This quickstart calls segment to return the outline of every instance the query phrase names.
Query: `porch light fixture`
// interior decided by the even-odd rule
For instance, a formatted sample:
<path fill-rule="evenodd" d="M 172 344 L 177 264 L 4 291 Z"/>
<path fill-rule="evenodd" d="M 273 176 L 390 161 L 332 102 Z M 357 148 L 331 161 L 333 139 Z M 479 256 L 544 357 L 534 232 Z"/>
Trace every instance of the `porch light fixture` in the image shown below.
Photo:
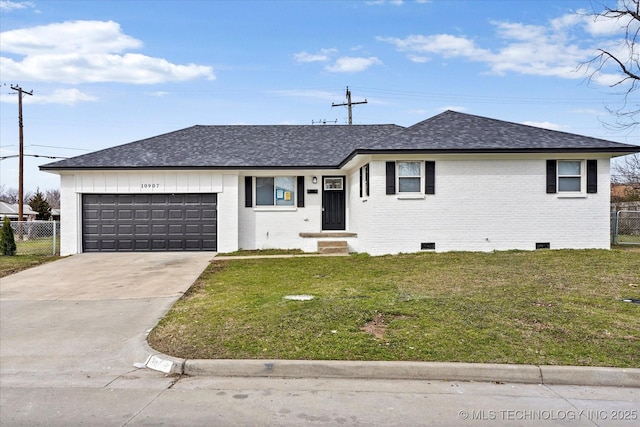
<path fill-rule="evenodd" d="M 317 184 L 318 180 L 316 176 L 313 176 L 312 178 L 312 182 L 313 184 Z"/>

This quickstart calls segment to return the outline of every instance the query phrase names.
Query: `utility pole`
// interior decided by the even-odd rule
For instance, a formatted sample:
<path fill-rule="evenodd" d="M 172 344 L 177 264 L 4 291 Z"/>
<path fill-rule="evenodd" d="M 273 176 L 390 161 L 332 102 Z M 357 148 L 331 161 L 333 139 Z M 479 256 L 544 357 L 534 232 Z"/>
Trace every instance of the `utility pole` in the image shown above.
<path fill-rule="evenodd" d="M 23 126 L 22 101 L 23 95 L 33 95 L 33 91 L 27 92 L 18 86 L 10 85 L 11 89 L 17 91 L 19 96 L 18 100 L 19 116 L 18 114 L 19 124 L 19 172 L 18 195 L 18 221 L 23 221 L 23 203 L 24 205 L 23 196 L 23 177 L 24 159 Z"/>
<path fill-rule="evenodd" d="M 341 106 L 347 106 L 348 108 L 348 124 L 352 126 L 352 105 L 364 104 L 368 103 L 367 102 L 366 98 L 364 101 L 356 102 L 352 102 L 351 99 L 351 90 L 350 92 L 348 85 L 346 89 L 346 94 L 347 102 L 338 104 L 332 103 L 332 107 Z"/>

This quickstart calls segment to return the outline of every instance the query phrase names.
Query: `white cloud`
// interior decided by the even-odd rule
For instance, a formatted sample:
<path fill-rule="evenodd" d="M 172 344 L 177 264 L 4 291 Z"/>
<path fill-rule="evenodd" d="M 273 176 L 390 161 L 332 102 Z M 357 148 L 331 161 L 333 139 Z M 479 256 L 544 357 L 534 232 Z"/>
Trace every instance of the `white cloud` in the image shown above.
<path fill-rule="evenodd" d="M 113 82 L 140 84 L 150 84 L 171 81 L 181 81 L 200 78 L 216 79 L 210 66 L 191 64 L 182 65 L 170 63 L 167 59 L 150 57 L 139 53 L 123 53 L 130 50 L 143 48 L 142 42 L 123 33 L 120 25 L 112 21 L 70 21 L 0 33 L 0 46 L 3 53 L 13 54 L 12 58 L 5 56 L 0 57 L 0 67 L 6 80 L 37 81 L 76 84 L 82 83 Z"/>
<path fill-rule="evenodd" d="M 358 72 L 363 71 L 367 69 L 373 65 L 379 65 L 383 63 L 376 57 L 341 57 L 336 60 L 334 64 L 329 66 L 325 67 L 326 70 L 332 72 Z"/>
<path fill-rule="evenodd" d="M 445 57 L 451 57 L 462 56 L 472 58 L 481 58 L 491 54 L 489 51 L 477 47 L 473 41 L 466 38 L 445 34 L 439 34 L 430 36 L 418 35 L 411 35 L 405 38 L 390 38 L 378 37 L 379 40 L 394 44 L 399 51 L 424 54 L 429 53 L 439 54 Z"/>
<path fill-rule="evenodd" d="M 547 122 L 526 121 L 522 123 L 522 124 L 546 129 L 559 131 L 565 128 L 565 126 L 558 124 Z"/>
<path fill-rule="evenodd" d="M 308 52 L 304 51 L 294 54 L 294 57 L 297 62 L 325 62 L 330 60 L 330 56 L 338 51 L 335 49 L 322 49 L 318 52 L 313 54 Z"/>
<path fill-rule="evenodd" d="M 0 11 L 5 12 L 10 12 L 14 10 L 27 9 L 35 9 L 35 4 L 30 1 L 20 1 L 0 0 Z"/>
<path fill-rule="evenodd" d="M 425 63 L 430 61 L 430 58 L 426 56 L 410 54 L 408 54 L 407 57 L 410 61 L 417 63 Z"/>
<path fill-rule="evenodd" d="M 595 19 L 582 11 L 574 14 L 567 14 L 549 21 L 548 25 L 532 25 L 521 23 L 498 21 L 490 22 L 494 27 L 500 43 L 496 48 L 488 48 L 480 46 L 471 38 L 457 35 L 445 34 L 426 35 L 416 34 L 402 38 L 390 37 L 380 37 L 376 39 L 394 45 L 398 51 L 406 53 L 409 60 L 416 63 L 427 62 L 430 57 L 459 58 L 485 64 L 491 73 L 502 75 L 511 72 L 530 75 L 552 76 L 575 79 L 585 79 L 593 69 L 589 70 L 579 65 L 597 56 L 597 48 L 604 48 L 620 58 L 628 57 L 629 53 L 625 44 L 621 43 L 623 31 L 620 29 L 629 21 L 625 21 Z M 592 81 L 604 85 L 612 85 L 620 81 L 621 77 L 615 64 L 609 64 L 594 75 Z"/>
<path fill-rule="evenodd" d="M 146 95 L 154 97 L 162 97 L 166 96 L 170 94 L 170 92 L 164 91 L 157 91 L 153 92 L 150 92 L 146 93 Z"/>
<path fill-rule="evenodd" d="M 75 87 L 70 89 L 57 89 L 48 94 L 33 93 L 33 95 L 23 98 L 23 102 L 30 104 L 51 104 L 74 105 L 80 102 L 92 102 L 97 101 L 97 98 L 91 95 L 84 93 Z M 17 96 L 7 96 L 3 95 L 0 99 L 0 102 L 7 103 L 17 104 L 18 101 Z"/>
<path fill-rule="evenodd" d="M 602 110 L 592 109 L 582 109 L 578 108 L 580 109 L 575 109 L 570 111 L 571 113 L 582 114 L 592 115 L 597 116 L 602 115 L 603 111 Z"/>
<path fill-rule="evenodd" d="M 404 0 L 371 0 L 364 2 L 368 5 L 376 5 L 374 6 L 389 4 L 397 6 L 401 6 L 404 4 Z"/>

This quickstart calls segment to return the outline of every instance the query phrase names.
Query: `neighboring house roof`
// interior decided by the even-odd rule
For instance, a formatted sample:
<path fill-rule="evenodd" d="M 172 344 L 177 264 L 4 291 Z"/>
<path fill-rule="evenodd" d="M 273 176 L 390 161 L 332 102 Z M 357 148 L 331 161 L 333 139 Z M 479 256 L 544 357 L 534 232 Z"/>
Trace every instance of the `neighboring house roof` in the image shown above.
<path fill-rule="evenodd" d="M 0 215 L 5 216 L 9 216 L 9 217 L 13 216 L 18 217 L 18 204 L 11 204 L 4 202 L 0 201 Z M 32 210 L 30 206 L 25 204 L 23 207 L 23 216 L 33 215 L 37 215 L 38 213 Z"/>
<path fill-rule="evenodd" d="M 43 170 L 158 168 L 325 168 L 340 167 L 356 154 L 402 152 L 448 153 L 523 152 L 601 152 L 626 154 L 640 151 L 640 147 L 594 138 L 450 111 L 438 115 L 407 128 L 395 125 L 285 125 L 263 126 L 232 125 L 226 126 L 196 126 L 119 146 L 41 166 Z"/>

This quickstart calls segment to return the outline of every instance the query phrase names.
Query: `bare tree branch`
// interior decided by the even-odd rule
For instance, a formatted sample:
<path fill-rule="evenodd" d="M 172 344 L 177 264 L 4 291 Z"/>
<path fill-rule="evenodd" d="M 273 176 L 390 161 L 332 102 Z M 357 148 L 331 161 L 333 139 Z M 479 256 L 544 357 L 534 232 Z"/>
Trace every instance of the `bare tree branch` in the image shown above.
<path fill-rule="evenodd" d="M 623 35 L 619 45 L 622 49 L 619 53 L 614 50 L 602 48 L 596 49 L 599 53 L 589 60 L 579 64 L 578 69 L 584 67 L 588 70 L 592 69 L 587 80 L 596 82 L 610 61 L 621 74 L 620 79 L 609 87 L 621 88 L 622 105 L 614 108 L 607 107 L 608 111 L 616 118 L 616 123 L 612 127 L 620 129 L 633 129 L 640 124 L 640 104 L 634 93 L 640 85 L 640 46 L 637 41 L 640 34 L 640 0 L 616 0 L 616 8 L 601 5 L 601 11 L 594 11 L 593 16 L 594 22 L 605 20 L 615 20 L 619 25 Z"/>

